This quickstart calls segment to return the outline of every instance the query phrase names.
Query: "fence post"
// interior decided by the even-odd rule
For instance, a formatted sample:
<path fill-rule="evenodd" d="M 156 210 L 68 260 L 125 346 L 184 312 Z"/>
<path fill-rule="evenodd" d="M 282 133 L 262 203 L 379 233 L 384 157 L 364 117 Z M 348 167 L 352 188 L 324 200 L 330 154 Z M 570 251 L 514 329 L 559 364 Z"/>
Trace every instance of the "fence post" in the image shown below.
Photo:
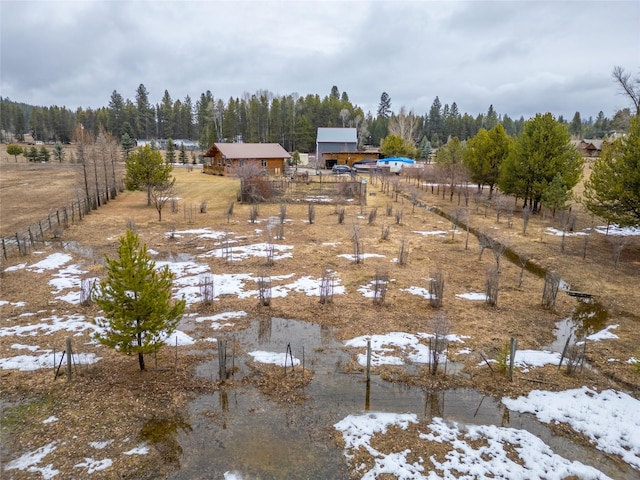
<path fill-rule="evenodd" d="M 66 340 L 66 344 L 67 366 L 67 380 L 71 382 L 72 376 L 72 357 L 71 338 L 67 336 Z"/>
<path fill-rule="evenodd" d="M 513 370 L 515 359 L 515 355 L 517 348 L 517 340 L 513 337 L 511 337 L 510 342 L 510 353 L 509 374 L 509 381 L 513 381 Z"/>
<path fill-rule="evenodd" d="M 28 230 L 31 245 L 33 248 L 34 244 L 34 240 L 32 232 L 30 227 L 29 225 Z"/>
<path fill-rule="evenodd" d="M 367 340 L 367 357 L 366 376 L 366 380 L 368 384 L 370 382 L 370 378 L 371 358 L 371 340 Z"/>
<path fill-rule="evenodd" d="M 60 224 L 60 218 L 59 209 L 56 210 L 57 222 L 58 227 Z"/>
<path fill-rule="evenodd" d="M 48 218 L 49 230 L 52 230 L 51 215 L 52 214 L 48 214 Z"/>
<path fill-rule="evenodd" d="M 7 259 L 7 254 L 6 249 L 5 240 L 6 239 L 2 238 L 2 246 L 3 256 L 6 261 Z"/>
<path fill-rule="evenodd" d="M 41 240 L 44 241 L 44 237 L 42 225 L 42 223 L 39 219 L 39 224 L 40 234 Z"/>

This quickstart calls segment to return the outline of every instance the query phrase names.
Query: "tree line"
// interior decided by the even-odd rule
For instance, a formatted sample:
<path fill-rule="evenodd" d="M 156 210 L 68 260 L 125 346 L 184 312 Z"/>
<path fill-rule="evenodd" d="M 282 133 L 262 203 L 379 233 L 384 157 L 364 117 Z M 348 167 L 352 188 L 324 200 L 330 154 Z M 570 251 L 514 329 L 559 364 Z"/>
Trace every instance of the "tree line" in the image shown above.
<path fill-rule="evenodd" d="M 350 101 L 347 92 L 340 92 L 337 86 L 333 86 L 329 95 L 322 98 L 317 94 L 302 96 L 296 94 L 278 95 L 266 90 L 231 98 L 226 101 L 216 97 L 209 91 L 201 94 L 195 102 L 188 96 L 181 100 L 174 99 L 166 89 L 161 101 L 154 105 L 149 101 L 150 94 L 144 85 L 139 84 L 133 101 L 114 90 L 106 107 L 79 109 L 73 112 L 63 106 L 33 106 L 0 97 L 0 116 L 2 142 L 23 141 L 25 133 L 29 133 L 35 141 L 68 143 L 74 141 L 73 135 L 77 124 L 82 124 L 87 132 L 97 138 L 101 125 L 107 133 L 120 140 L 125 135 L 132 139 L 186 139 L 199 142 L 201 149 L 208 149 L 213 142 L 279 143 L 289 151 L 311 152 L 315 150 L 317 127 L 353 127 L 357 129 L 360 147 L 365 145 L 378 146 L 393 131 L 394 119 L 402 118 L 402 125 L 406 127 L 406 119 L 410 119 L 410 131 L 400 135 L 404 138 L 411 138 L 419 147 L 428 142 L 436 149 L 454 136 L 463 141 L 476 135 L 481 129 L 490 130 L 497 124 L 501 124 L 509 136 L 517 136 L 524 128 L 525 118 L 513 119 L 508 114 L 498 114 L 490 104 L 486 112 L 474 115 L 460 112 L 456 102 L 444 103 L 436 96 L 428 112 L 421 116 L 403 106 L 393 113 L 391 106 L 391 99 L 386 92 L 382 93 L 377 111 L 364 113 L 362 109 Z M 609 120 L 601 110 L 595 119 L 591 117 L 583 119 L 578 111 L 570 122 L 560 116 L 558 121 L 567 125 L 575 138 L 603 138 L 613 131 L 623 132 L 628 129 L 631 113 L 629 109 L 621 109 Z"/>

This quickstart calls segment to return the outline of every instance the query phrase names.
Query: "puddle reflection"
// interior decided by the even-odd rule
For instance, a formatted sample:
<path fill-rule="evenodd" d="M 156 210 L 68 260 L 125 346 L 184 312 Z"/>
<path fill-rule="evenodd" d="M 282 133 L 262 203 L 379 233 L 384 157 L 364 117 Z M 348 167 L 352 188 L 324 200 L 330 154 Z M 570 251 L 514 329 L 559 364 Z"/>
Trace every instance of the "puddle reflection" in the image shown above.
<path fill-rule="evenodd" d="M 301 359 L 304 350 L 306 366 L 314 371 L 314 378 L 304 390 L 309 399 L 303 405 L 281 404 L 268 400 L 254 388 L 240 383 L 247 370 L 244 358 L 236 359 L 235 387 L 197 398 L 191 405 L 189 411 L 191 430 L 178 431 L 178 440 L 183 450 L 180 469 L 172 479 L 223 478 L 224 472 L 233 472 L 238 479 L 273 479 L 290 478 L 321 479 L 350 477 L 343 451 L 336 446 L 334 424 L 348 415 L 370 410 L 403 413 L 415 413 L 421 421 L 428 422 L 435 416 L 466 424 L 493 425 L 527 430 L 540 438 L 558 454 L 598 468 L 613 478 L 632 478 L 635 473 L 599 452 L 558 436 L 531 415 L 508 411 L 500 401 L 471 389 L 454 389 L 442 391 L 429 391 L 386 382 L 375 376 L 368 385 L 363 374 L 342 374 L 342 367 L 351 355 L 334 338 L 330 328 L 304 322 L 273 318 L 253 323 L 246 331 L 234 332 L 234 338 L 246 353 L 259 346 L 260 350 L 283 353 L 290 343 L 294 356 Z M 217 369 L 216 361 L 200 366 L 200 374 L 209 378 Z M 415 452 L 428 458 L 429 452 Z"/>

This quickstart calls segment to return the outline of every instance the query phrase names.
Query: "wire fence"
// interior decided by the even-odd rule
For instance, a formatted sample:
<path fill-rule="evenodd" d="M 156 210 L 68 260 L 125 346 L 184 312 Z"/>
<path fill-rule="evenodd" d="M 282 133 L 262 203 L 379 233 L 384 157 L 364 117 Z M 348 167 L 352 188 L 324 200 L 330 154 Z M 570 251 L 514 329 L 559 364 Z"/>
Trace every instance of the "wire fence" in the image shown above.
<path fill-rule="evenodd" d="M 0 259 L 2 263 L 11 257 L 28 255 L 32 249 L 49 241 L 61 238 L 65 229 L 82 221 L 84 217 L 99 206 L 108 203 L 104 201 L 98 201 L 97 197 L 79 199 L 66 206 L 60 207 L 24 229 L 19 230 L 10 236 L 1 238 L 2 251 Z M 124 186 L 118 184 L 118 188 L 111 191 L 111 199 L 115 198 L 118 192 L 123 192 Z"/>

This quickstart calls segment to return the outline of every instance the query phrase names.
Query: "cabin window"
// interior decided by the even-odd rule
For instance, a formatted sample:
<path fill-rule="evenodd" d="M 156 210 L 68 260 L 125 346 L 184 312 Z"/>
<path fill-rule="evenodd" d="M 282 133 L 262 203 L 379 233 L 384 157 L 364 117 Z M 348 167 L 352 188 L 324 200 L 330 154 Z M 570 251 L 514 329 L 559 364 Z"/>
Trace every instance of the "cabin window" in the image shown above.
<path fill-rule="evenodd" d="M 268 163 L 266 159 L 261 159 L 261 166 L 265 168 L 268 166 Z"/>

